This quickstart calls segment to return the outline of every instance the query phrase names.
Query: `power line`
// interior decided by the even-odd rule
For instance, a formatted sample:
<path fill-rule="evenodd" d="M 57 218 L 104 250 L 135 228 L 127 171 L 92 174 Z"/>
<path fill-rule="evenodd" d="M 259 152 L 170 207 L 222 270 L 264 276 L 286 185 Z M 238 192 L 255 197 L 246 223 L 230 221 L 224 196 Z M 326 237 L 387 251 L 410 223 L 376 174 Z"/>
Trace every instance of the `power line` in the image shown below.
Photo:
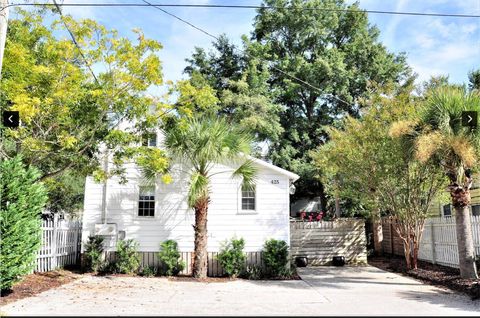
<path fill-rule="evenodd" d="M 329 93 L 325 94 L 324 91 L 308 82 L 301 79 L 279 68 L 274 65 L 271 65 L 272 68 L 293 79 L 296 81 L 308 86 L 316 90 L 324 95 L 329 95 L 335 99 L 344 103 L 348 105 L 352 106 L 350 103 L 334 95 Z M 189 22 L 181 18 L 176 15 L 165 10 L 156 5 L 149 2 L 145 0 L 141 0 L 146 4 L 155 8 L 173 17 L 197 30 L 218 41 L 220 40 L 220 38 Z M 240 51 L 234 46 L 234 50 Z"/>
<path fill-rule="evenodd" d="M 213 9 L 217 8 L 236 9 L 282 9 L 302 11 L 314 11 L 337 12 L 369 13 L 376 14 L 400 15 L 417 16 L 430 16 L 441 17 L 464 18 L 480 18 L 480 15 L 470 14 L 433 13 L 417 12 L 388 11 L 384 10 L 363 10 L 340 9 L 315 7 L 309 8 L 298 8 L 274 6 L 244 5 L 228 5 L 206 4 L 153 4 L 131 3 L 67 3 L 61 5 L 68 7 L 147 7 L 151 6 L 162 7 L 198 8 L 208 8 Z M 18 3 L 9 5 L 6 7 L 23 6 L 55 6 L 50 3 Z"/>
<path fill-rule="evenodd" d="M 86 58 L 83 53 L 81 48 L 76 40 L 76 39 L 74 35 L 68 26 L 64 19 L 64 17 L 60 7 L 57 3 L 56 0 L 53 0 L 55 6 L 61 18 L 61 20 L 70 35 L 72 39 L 72 41 L 76 47 L 83 60 L 93 77 L 97 85 L 101 86 L 96 76 L 90 66 Z"/>

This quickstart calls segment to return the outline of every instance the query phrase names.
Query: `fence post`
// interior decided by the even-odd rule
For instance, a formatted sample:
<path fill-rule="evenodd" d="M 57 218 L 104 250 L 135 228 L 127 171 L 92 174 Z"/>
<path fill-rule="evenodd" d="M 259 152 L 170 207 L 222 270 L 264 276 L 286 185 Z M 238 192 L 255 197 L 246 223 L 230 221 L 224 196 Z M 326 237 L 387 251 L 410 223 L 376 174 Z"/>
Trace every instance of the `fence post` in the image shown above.
<path fill-rule="evenodd" d="M 53 222 L 52 245 L 51 249 L 52 255 L 52 257 L 51 262 L 52 266 L 51 270 L 55 270 L 57 266 L 57 234 L 58 220 L 58 216 L 55 212 Z"/>
<path fill-rule="evenodd" d="M 77 266 L 79 257 L 78 256 L 80 252 L 78 247 L 78 234 L 79 230 L 78 221 L 75 221 L 74 232 L 74 247 L 75 263 Z"/>
<path fill-rule="evenodd" d="M 394 248 L 394 234 L 392 220 L 389 220 L 390 232 L 390 237 L 391 251 L 391 255 L 395 255 Z"/>
<path fill-rule="evenodd" d="M 430 237 L 431 241 L 432 257 L 432 264 L 436 264 L 435 246 L 435 242 L 434 225 L 434 219 L 431 219 L 430 222 L 430 232 L 431 230 Z"/>

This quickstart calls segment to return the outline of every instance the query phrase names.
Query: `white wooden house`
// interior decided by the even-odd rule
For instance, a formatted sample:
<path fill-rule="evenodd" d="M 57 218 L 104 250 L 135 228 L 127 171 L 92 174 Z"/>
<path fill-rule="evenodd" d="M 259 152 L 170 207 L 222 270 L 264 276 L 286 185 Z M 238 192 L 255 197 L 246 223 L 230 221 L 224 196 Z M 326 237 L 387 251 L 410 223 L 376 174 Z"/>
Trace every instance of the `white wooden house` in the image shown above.
<path fill-rule="evenodd" d="M 194 211 L 187 206 L 186 199 L 189 179 L 178 164 L 172 167 L 173 182 L 167 185 L 159 180 L 153 188 L 145 185 L 140 171 L 134 163 L 125 165 L 128 182 L 122 185 L 116 177 L 110 179 L 105 183 L 96 183 L 90 176 L 86 179 L 83 217 L 82 252 L 89 235 L 105 235 L 106 251 L 114 251 L 116 242 L 120 239 L 134 239 L 138 242 L 143 264 L 158 265 L 157 253 L 160 248 L 160 243 L 168 239 L 176 240 L 187 267 L 184 273 L 188 274 L 191 269 L 194 235 L 193 227 L 194 221 Z M 260 252 L 266 239 L 273 238 L 290 242 L 289 211 L 290 202 L 289 197 L 294 183 L 300 176 L 258 159 L 252 158 L 258 169 L 255 191 L 242 191 L 241 180 L 232 178 L 230 173 L 237 167 L 225 165 L 217 165 L 214 172 L 228 172 L 213 175 L 211 185 L 211 200 L 208 212 L 208 233 L 209 275 L 216 275 L 220 270 L 215 256 L 220 249 L 222 242 L 235 236 L 244 238 L 246 243 L 245 250 L 248 254 L 248 261 L 252 263 L 260 263 Z M 157 146 L 157 142 L 152 142 L 151 146 Z"/>

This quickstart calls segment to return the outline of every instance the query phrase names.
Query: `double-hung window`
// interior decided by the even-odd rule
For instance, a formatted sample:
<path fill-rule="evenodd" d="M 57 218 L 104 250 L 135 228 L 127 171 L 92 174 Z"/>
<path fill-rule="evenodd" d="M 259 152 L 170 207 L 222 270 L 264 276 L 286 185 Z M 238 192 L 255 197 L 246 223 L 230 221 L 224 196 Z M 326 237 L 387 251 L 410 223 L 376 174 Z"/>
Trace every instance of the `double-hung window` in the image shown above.
<path fill-rule="evenodd" d="M 141 186 L 140 185 L 139 190 L 138 216 L 143 217 L 154 217 L 155 213 L 155 188 L 153 187 L 145 186 Z"/>
<path fill-rule="evenodd" d="M 247 187 L 249 186 L 243 185 L 242 184 L 241 195 L 241 209 L 244 211 L 255 211 L 256 209 L 256 191 L 255 186 Z"/>

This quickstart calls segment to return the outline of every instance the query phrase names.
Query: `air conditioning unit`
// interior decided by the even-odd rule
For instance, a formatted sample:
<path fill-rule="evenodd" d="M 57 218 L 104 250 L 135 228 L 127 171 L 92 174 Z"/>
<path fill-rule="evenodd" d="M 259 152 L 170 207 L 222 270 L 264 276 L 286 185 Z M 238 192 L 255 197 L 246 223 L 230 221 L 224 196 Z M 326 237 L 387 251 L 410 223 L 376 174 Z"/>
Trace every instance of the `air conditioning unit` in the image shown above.
<path fill-rule="evenodd" d="M 109 223 L 103 224 L 105 223 L 101 223 L 99 224 L 95 224 L 95 235 L 108 236 L 116 236 L 117 234 L 117 224 L 115 223 Z"/>

